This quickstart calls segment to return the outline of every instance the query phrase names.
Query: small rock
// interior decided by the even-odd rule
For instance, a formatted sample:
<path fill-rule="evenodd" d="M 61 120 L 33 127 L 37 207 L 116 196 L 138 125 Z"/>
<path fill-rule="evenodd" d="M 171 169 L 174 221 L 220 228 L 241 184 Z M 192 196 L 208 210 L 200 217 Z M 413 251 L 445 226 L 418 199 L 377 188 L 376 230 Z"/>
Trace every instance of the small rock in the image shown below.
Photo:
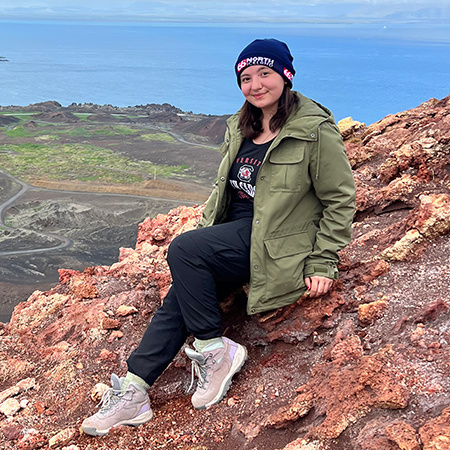
<path fill-rule="evenodd" d="M 14 416 L 21 408 L 20 404 L 17 400 L 13 398 L 10 398 L 6 400 L 0 405 L 0 412 L 5 415 L 5 416 L 10 417 Z"/>
<path fill-rule="evenodd" d="M 117 354 L 106 349 L 102 349 L 100 353 L 98 359 L 97 357 L 97 362 L 104 361 L 109 361 L 113 362 L 116 361 L 117 357 Z"/>
<path fill-rule="evenodd" d="M 420 447 L 417 433 L 412 426 L 407 423 L 402 421 L 398 421 L 388 425 L 385 429 L 387 437 L 398 445 L 400 449 L 405 450 L 420 450 Z"/>
<path fill-rule="evenodd" d="M 49 440 L 48 444 L 49 448 L 57 447 L 61 447 L 61 446 L 69 443 L 72 439 L 76 438 L 79 434 L 78 430 L 76 428 L 72 427 L 63 430 L 58 433 Z"/>
<path fill-rule="evenodd" d="M 378 319 L 382 317 L 388 307 L 388 302 L 385 298 L 369 303 L 360 305 L 358 308 L 358 313 L 359 319 L 362 325 L 365 326 L 372 324 Z"/>
<path fill-rule="evenodd" d="M 17 442 L 16 446 L 17 450 L 33 450 L 41 447 L 45 444 L 46 440 L 43 436 L 34 429 L 32 428 L 24 430 L 24 436 Z"/>
<path fill-rule="evenodd" d="M 25 399 L 24 399 L 20 401 L 20 406 L 23 410 L 24 409 L 28 406 L 29 400 Z"/>
<path fill-rule="evenodd" d="M 105 330 L 117 329 L 120 328 L 120 321 L 115 319 L 109 318 L 103 318 L 101 322 L 101 327 Z"/>
<path fill-rule="evenodd" d="M 118 330 L 113 330 L 109 338 L 106 340 L 110 343 L 111 343 L 115 340 L 121 339 L 124 335 L 123 332 L 122 332 Z"/>
<path fill-rule="evenodd" d="M 139 311 L 133 306 L 123 305 L 120 305 L 116 312 L 118 316 L 123 317 L 133 314 L 135 314 Z"/>
<path fill-rule="evenodd" d="M 23 428 L 20 426 L 16 424 L 11 424 L 13 425 L 3 427 L 2 429 L 3 435 L 4 435 L 6 439 L 13 441 L 17 440 L 23 436 Z"/>
<path fill-rule="evenodd" d="M 103 383 L 97 383 L 94 387 L 91 392 L 91 397 L 96 403 L 100 402 L 101 399 L 105 391 L 109 389 L 109 388 L 110 387 Z"/>
<path fill-rule="evenodd" d="M 42 414 L 45 410 L 47 407 L 45 403 L 41 401 L 37 401 L 35 405 L 36 410 L 38 414 Z"/>
<path fill-rule="evenodd" d="M 425 423 L 425 425 L 420 428 L 419 433 L 424 449 L 435 450 L 446 450 L 450 448 L 450 407 L 443 410 L 440 416 Z"/>
<path fill-rule="evenodd" d="M 419 341 L 426 332 L 423 324 L 418 324 L 416 328 L 411 334 L 410 338 L 411 342 L 415 342 Z"/>
<path fill-rule="evenodd" d="M 34 378 L 28 378 L 20 381 L 14 386 L 11 387 L 1 392 L 0 393 L 0 403 L 10 397 L 15 396 L 19 394 L 24 391 L 26 391 L 35 387 L 36 383 Z"/>

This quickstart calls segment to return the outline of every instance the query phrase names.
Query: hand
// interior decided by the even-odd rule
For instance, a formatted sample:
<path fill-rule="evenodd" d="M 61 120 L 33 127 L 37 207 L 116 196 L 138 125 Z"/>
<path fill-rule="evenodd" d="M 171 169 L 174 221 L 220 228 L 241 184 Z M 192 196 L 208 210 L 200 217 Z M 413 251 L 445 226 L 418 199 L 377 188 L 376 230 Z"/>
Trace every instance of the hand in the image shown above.
<path fill-rule="evenodd" d="M 317 297 L 323 295 L 328 292 L 331 287 L 333 283 L 333 280 L 329 278 L 320 276 L 314 276 L 310 277 L 305 277 L 305 284 L 307 288 L 310 292 L 310 297 Z"/>

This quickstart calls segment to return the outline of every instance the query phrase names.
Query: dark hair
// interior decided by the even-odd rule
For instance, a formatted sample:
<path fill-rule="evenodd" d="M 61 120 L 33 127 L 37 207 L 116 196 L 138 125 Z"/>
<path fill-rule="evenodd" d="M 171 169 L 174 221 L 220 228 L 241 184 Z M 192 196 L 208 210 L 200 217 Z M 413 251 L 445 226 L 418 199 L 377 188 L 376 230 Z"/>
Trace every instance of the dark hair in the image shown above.
<path fill-rule="evenodd" d="M 252 105 L 251 103 L 246 100 L 242 108 L 239 120 L 239 128 L 243 136 L 249 139 L 254 139 L 262 133 L 262 118 L 263 114 L 261 109 Z M 291 90 L 289 85 L 286 84 L 282 93 L 278 101 L 278 107 L 277 111 L 270 121 L 269 127 L 272 132 L 282 128 L 291 114 L 298 108 L 299 99 Z"/>

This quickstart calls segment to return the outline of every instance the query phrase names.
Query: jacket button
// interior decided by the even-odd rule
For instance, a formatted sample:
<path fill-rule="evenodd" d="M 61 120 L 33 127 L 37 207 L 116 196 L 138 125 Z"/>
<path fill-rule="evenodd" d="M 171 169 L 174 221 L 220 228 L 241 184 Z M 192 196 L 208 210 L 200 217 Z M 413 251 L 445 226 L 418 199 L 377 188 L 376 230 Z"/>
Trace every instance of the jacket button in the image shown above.
<path fill-rule="evenodd" d="M 255 222 L 257 225 L 261 223 L 260 222 L 259 220 L 255 220 L 257 221 Z"/>
<path fill-rule="evenodd" d="M 314 138 L 316 137 L 315 133 L 311 133 L 311 137 Z"/>
<path fill-rule="evenodd" d="M 220 179 L 223 183 L 225 181 L 225 177 L 222 176 Z"/>
<path fill-rule="evenodd" d="M 265 176 L 261 176 L 260 179 L 260 180 L 264 180 L 265 178 Z"/>
<path fill-rule="evenodd" d="M 255 313 L 255 309 L 251 309 L 251 312 L 254 313 Z"/>
<path fill-rule="evenodd" d="M 254 268 L 256 270 L 258 270 L 259 266 L 257 265 L 255 265 Z"/>

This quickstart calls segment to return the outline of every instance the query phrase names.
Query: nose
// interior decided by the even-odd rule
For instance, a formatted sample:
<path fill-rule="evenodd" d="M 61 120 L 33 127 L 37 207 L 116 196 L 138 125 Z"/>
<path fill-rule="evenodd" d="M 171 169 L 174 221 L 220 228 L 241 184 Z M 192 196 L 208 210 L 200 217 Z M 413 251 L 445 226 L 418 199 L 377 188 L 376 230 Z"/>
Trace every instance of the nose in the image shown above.
<path fill-rule="evenodd" d="M 255 91 L 260 89 L 261 87 L 261 82 L 259 78 L 260 77 L 254 77 L 253 79 L 252 77 L 251 88 L 251 89 Z"/>

